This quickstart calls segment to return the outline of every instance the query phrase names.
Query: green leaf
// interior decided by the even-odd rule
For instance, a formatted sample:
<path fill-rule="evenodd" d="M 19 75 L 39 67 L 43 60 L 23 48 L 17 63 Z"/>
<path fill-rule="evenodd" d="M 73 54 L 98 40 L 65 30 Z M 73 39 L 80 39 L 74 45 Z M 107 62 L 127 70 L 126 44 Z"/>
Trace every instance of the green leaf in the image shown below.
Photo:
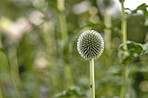
<path fill-rule="evenodd" d="M 112 0 L 103 0 L 103 2 L 106 8 L 107 7 L 111 7 L 114 3 L 114 1 Z"/>
<path fill-rule="evenodd" d="M 126 0 L 119 0 L 120 2 L 124 2 Z"/>
<path fill-rule="evenodd" d="M 84 96 L 84 95 L 79 87 L 75 86 L 74 86 L 66 90 L 64 90 L 64 91 L 53 96 L 55 98 L 70 98 L 73 97 L 71 98 L 76 97 L 80 97 Z"/>
<path fill-rule="evenodd" d="M 62 55 L 61 55 L 65 62 L 68 63 L 69 61 L 69 43 L 65 41 L 61 41 L 61 39 L 58 44 L 59 44 L 59 48 L 60 52 Z"/>
<path fill-rule="evenodd" d="M 136 9 L 132 11 L 132 15 L 133 14 L 137 13 L 138 10 L 142 10 L 144 14 L 145 18 L 148 17 L 148 10 L 147 12 L 148 5 L 145 4 L 147 3 L 144 3 L 142 4 L 136 8 Z"/>
<path fill-rule="evenodd" d="M 125 41 L 127 42 L 123 43 L 119 46 L 119 50 L 122 49 L 123 51 L 123 46 L 127 44 L 127 45 L 131 45 L 130 44 L 136 47 L 141 47 L 142 49 L 142 44 L 131 41 Z"/>
<path fill-rule="evenodd" d="M 5 55 L 5 50 L 2 48 L 0 48 L 0 52 L 4 53 Z"/>
<path fill-rule="evenodd" d="M 148 9 L 147 11 L 148 5 L 145 3 L 144 3 L 140 5 L 134 10 L 131 10 L 128 8 L 125 9 L 131 11 L 131 14 L 129 15 L 136 14 L 138 10 L 140 10 L 144 13 L 145 21 L 144 25 L 147 26 L 148 26 Z"/>
<path fill-rule="evenodd" d="M 144 44 L 142 44 L 142 50 L 143 48 L 142 54 L 147 54 L 148 56 L 148 42 Z"/>
<path fill-rule="evenodd" d="M 144 25 L 147 26 L 148 26 L 148 15 L 145 19 L 145 21 Z"/>
<path fill-rule="evenodd" d="M 138 10 L 142 10 L 145 11 L 148 6 L 148 5 L 145 4 L 147 3 L 142 3 L 144 4 L 139 5 L 136 9 L 131 12 L 135 13 L 134 12 L 136 13 Z"/>
<path fill-rule="evenodd" d="M 132 41 L 126 41 L 126 42 L 121 44 L 119 47 L 119 52 L 120 50 L 123 51 L 127 51 L 128 53 L 128 55 L 124 58 L 123 59 L 122 63 L 125 64 L 129 63 L 130 62 L 135 58 L 142 54 L 148 54 L 148 43 L 144 44 L 137 43 Z M 128 50 L 124 50 L 123 47 L 125 45 L 129 45 L 130 48 Z"/>

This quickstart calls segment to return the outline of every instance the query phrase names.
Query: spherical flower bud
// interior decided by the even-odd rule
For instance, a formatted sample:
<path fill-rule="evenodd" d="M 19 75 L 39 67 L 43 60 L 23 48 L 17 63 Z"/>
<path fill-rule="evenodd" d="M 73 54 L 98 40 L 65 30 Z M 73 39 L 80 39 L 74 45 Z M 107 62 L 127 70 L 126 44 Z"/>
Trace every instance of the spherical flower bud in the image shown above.
<path fill-rule="evenodd" d="M 88 31 L 84 31 L 80 36 L 78 39 L 77 45 L 77 49 L 79 53 L 84 59 L 88 60 L 94 58 L 94 59 L 100 56 L 102 53 L 104 49 L 104 41 L 102 37 L 97 31 L 91 30 L 86 30 Z"/>

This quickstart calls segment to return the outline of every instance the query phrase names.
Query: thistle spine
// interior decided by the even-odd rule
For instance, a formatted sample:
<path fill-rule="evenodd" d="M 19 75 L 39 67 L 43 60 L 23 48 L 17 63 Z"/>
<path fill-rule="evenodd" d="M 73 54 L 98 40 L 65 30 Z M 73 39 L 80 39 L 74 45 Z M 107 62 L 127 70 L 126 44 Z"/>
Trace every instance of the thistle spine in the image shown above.
<path fill-rule="evenodd" d="M 102 53 L 104 49 L 104 41 L 102 37 L 97 31 L 91 30 L 86 30 L 88 31 L 84 31 L 80 36 L 78 39 L 77 45 L 77 49 L 79 53 L 84 59 L 89 60 L 93 58 L 95 59 L 99 57 Z"/>

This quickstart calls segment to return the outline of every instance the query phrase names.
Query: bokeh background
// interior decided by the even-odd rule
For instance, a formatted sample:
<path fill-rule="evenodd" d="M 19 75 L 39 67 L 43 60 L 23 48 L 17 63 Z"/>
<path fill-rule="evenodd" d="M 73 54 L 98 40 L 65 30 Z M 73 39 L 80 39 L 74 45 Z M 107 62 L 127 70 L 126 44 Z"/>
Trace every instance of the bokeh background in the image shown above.
<path fill-rule="evenodd" d="M 123 67 L 122 62 L 121 51 L 119 51 L 119 46 L 122 42 L 121 23 L 121 6 L 119 0 L 0 0 L 0 98 L 90 98 L 89 79 L 89 61 L 85 60 L 78 54 L 76 44 L 77 46 L 77 40 L 79 36 L 84 30 L 91 29 L 98 31 L 103 37 L 105 41 L 105 50 L 101 57 L 95 60 L 95 68 L 96 90 L 96 98 L 119 98 L 122 81 L 122 71 Z M 144 54 L 138 56 L 135 54 L 133 58 L 129 63 L 127 87 L 126 92 L 126 98 L 148 98 L 148 56 Z M 139 43 L 144 44 L 148 42 L 148 1 L 144 1 L 143 4 L 139 4 L 134 9 L 126 8 L 127 17 L 127 39 Z M 124 0 L 127 2 L 131 2 L 129 7 L 139 0 Z"/>

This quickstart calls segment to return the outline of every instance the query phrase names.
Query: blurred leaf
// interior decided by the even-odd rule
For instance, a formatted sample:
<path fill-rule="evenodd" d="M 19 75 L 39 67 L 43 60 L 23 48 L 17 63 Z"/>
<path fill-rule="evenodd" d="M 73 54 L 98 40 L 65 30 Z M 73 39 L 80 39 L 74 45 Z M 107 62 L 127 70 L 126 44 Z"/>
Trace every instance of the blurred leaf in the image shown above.
<path fill-rule="evenodd" d="M 25 13 L 26 13 L 32 8 L 33 8 L 32 4 L 32 0 L 0 0 L 0 13 L 1 11 L 0 15 L 6 16 L 7 17 L 11 19 L 15 19 L 14 20 L 21 16 L 21 15 L 25 15 Z"/>
<path fill-rule="evenodd" d="M 133 87 L 129 85 L 127 88 L 126 95 L 125 94 L 126 98 L 136 98 L 136 93 Z"/>
<path fill-rule="evenodd" d="M 110 80 L 110 83 L 113 83 L 117 85 L 121 85 L 122 81 L 122 77 L 114 75 L 111 75 L 107 74 L 109 75 L 104 75 L 99 81 L 101 85 L 108 83 Z"/>
<path fill-rule="evenodd" d="M 140 66 L 142 67 L 137 66 L 133 66 L 130 71 L 132 73 L 136 72 L 147 73 L 148 71 L 148 67 L 146 67 L 148 66 L 144 67 Z"/>
<path fill-rule="evenodd" d="M 142 44 L 143 54 L 148 54 L 148 42 L 144 44 Z"/>
<path fill-rule="evenodd" d="M 141 47 L 142 49 L 142 44 L 131 41 L 125 41 L 127 42 L 123 43 L 119 46 L 119 51 L 120 49 L 124 51 L 125 51 L 123 48 L 123 46 L 127 44 L 128 45 L 133 45 L 135 47 L 140 48 Z M 138 51 L 136 48 L 137 52 L 139 52 L 137 51 L 141 52 L 138 48 Z"/>
<path fill-rule="evenodd" d="M 147 3 L 142 3 L 144 4 L 139 5 L 136 9 L 132 11 L 133 15 L 135 12 L 136 14 L 138 10 L 142 10 L 146 16 L 146 14 L 148 14 L 146 9 L 148 6 L 148 5 L 145 4 Z"/>
<path fill-rule="evenodd" d="M 120 2 L 124 2 L 126 0 L 119 0 Z"/>
<path fill-rule="evenodd" d="M 143 11 L 145 19 L 145 26 L 148 26 L 148 10 L 147 12 L 148 5 L 145 3 L 144 3 L 140 5 L 134 10 L 130 10 L 128 7 L 127 9 L 131 11 L 133 15 L 134 14 L 137 13 L 138 9 L 139 10 Z"/>
<path fill-rule="evenodd" d="M 145 21 L 144 25 L 147 26 L 148 26 L 148 15 L 145 19 Z"/>
<path fill-rule="evenodd" d="M 0 48 L 0 52 L 5 53 L 5 50 L 2 48 Z"/>
<path fill-rule="evenodd" d="M 125 41 L 127 42 L 123 43 L 119 46 L 119 50 L 125 51 L 127 51 L 123 49 L 123 46 L 127 44 L 127 45 L 131 45 L 129 46 L 132 47 L 127 50 L 128 54 L 129 55 L 125 57 L 122 62 L 123 64 L 127 63 L 131 61 L 135 58 L 142 54 L 148 54 L 148 43 L 144 44 L 137 43 L 132 41 Z"/>
<path fill-rule="evenodd" d="M 120 72 L 121 68 L 120 66 L 112 66 L 108 68 L 108 71 L 107 69 L 105 73 L 110 74 L 116 74 Z"/>
<path fill-rule="evenodd" d="M 114 1 L 112 0 L 103 0 L 104 5 L 107 7 L 111 7 L 114 3 Z"/>
<path fill-rule="evenodd" d="M 101 96 L 101 98 L 121 98 L 118 96 Z"/>
<path fill-rule="evenodd" d="M 75 86 L 74 86 L 70 88 L 66 90 L 65 90 L 62 92 L 55 95 L 54 98 L 74 98 L 79 97 L 83 98 L 84 95 L 79 87 Z"/>
<path fill-rule="evenodd" d="M 58 45 L 59 43 L 59 49 L 62 57 L 67 64 L 69 61 L 69 43 L 65 41 L 59 41 Z"/>

